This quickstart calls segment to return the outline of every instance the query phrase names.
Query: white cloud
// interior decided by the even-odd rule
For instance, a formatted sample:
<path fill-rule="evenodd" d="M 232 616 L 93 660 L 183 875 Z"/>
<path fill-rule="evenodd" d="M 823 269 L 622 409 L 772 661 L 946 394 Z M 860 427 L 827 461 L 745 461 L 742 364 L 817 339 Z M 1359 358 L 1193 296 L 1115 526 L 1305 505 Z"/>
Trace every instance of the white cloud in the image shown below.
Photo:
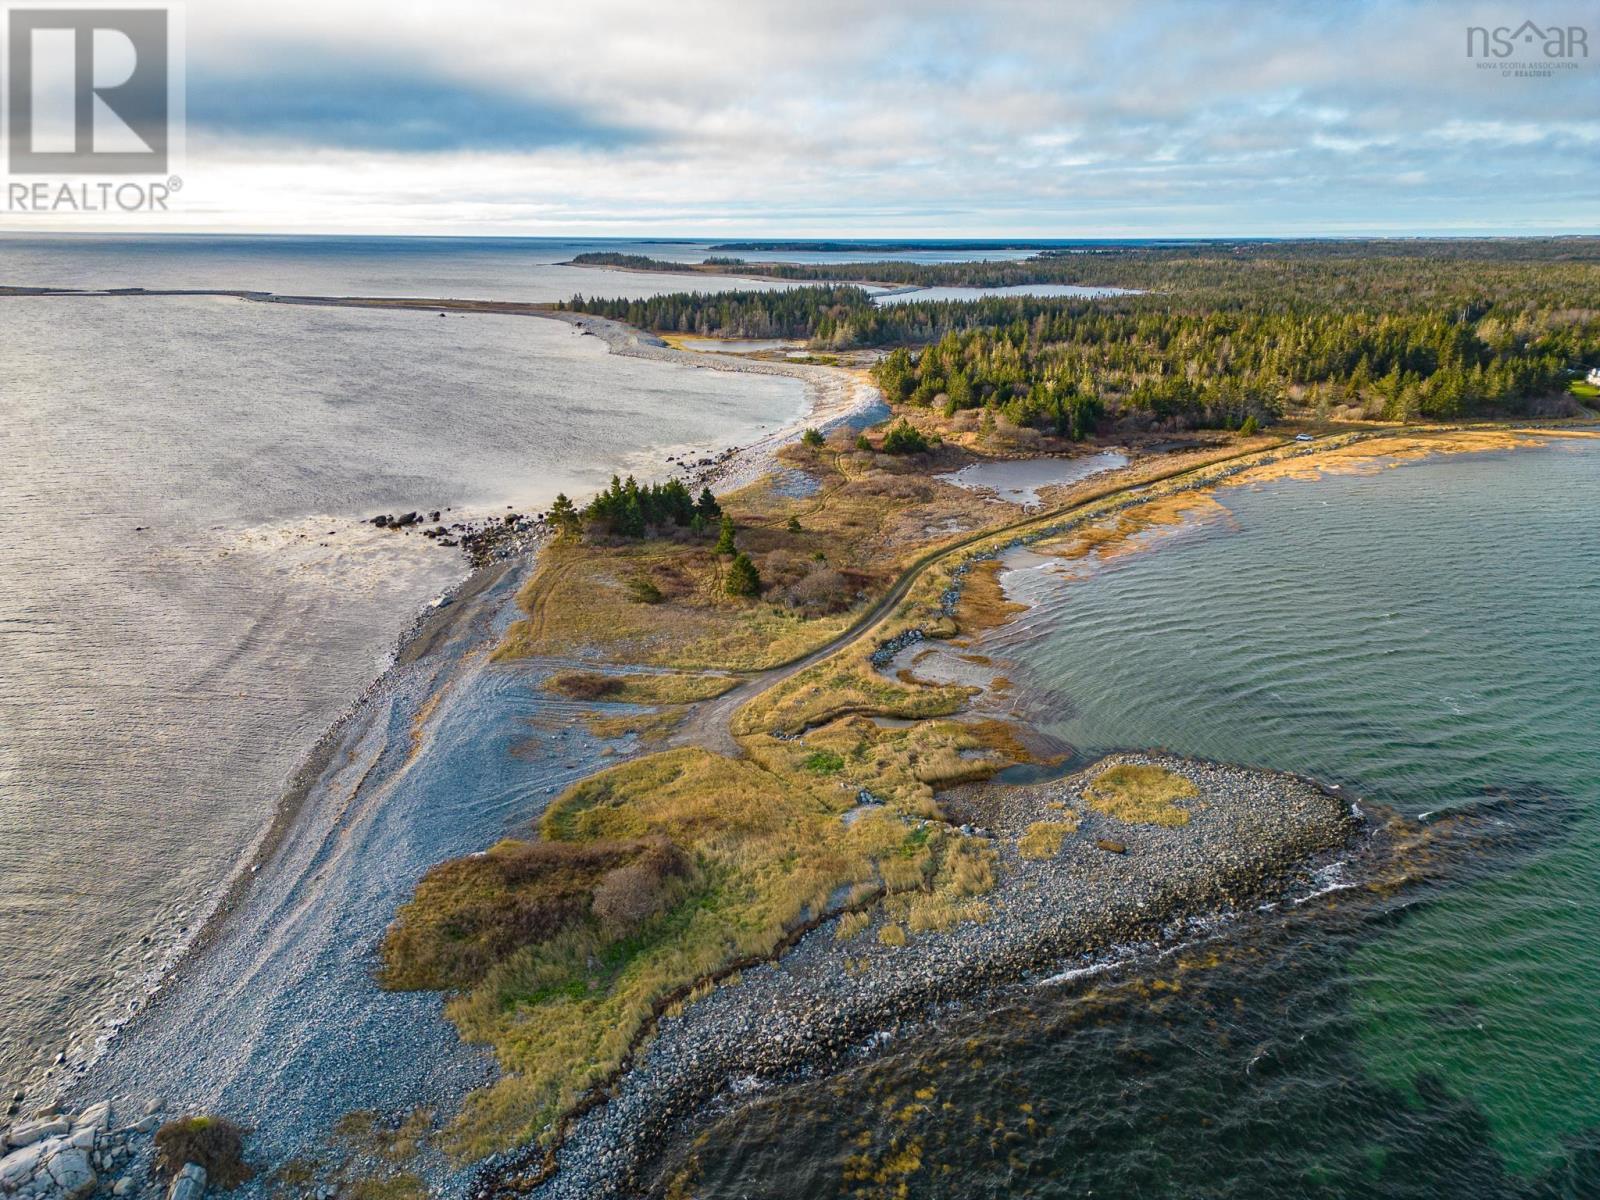
<path fill-rule="evenodd" d="M 750 231 L 828 234 L 1230 232 L 1310 232 L 1354 223 L 1372 230 L 1595 226 L 1597 209 L 1570 162 L 1549 163 L 1552 143 L 1593 165 L 1600 62 L 1553 81 L 1486 78 L 1462 56 L 1466 23 L 1506 19 L 1490 9 L 1404 2 L 1272 7 L 1242 1 L 1142 0 L 1132 3 L 863 3 L 827 0 L 800 6 L 704 1 L 587 0 L 582 5 L 475 0 L 397 5 L 391 0 L 189 0 L 189 73 L 220 82 L 243 75 L 286 82 L 311 63 L 404 87 L 491 97 L 492 135 L 408 153 L 350 148 L 317 136 L 314 113 L 291 136 L 243 113 L 220 137 L 194 107 L 181 223 L 189 227 L 526 233 Z M 574 144 L 515 147 L 518 112 L 569 114 Z M 372 120 L 398 100 L 373 85 Z M 1482 185 L 1486 155 L 1500 172 L 1493 189 Z M 1433 189 L 1439 202 L 1426 212 L 1414 204 Z"/>

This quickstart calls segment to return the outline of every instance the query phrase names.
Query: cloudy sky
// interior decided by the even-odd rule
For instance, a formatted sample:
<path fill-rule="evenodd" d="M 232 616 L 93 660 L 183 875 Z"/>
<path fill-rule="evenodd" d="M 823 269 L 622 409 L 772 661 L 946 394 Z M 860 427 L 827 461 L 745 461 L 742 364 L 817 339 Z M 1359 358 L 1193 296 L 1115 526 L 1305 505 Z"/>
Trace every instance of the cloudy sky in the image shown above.
<path fill-rule="evenodd" d="M 1317 3 L 1103 2 L 672 0 L 187 0 L 188 145 L 176 229 L 421 233 L 1077 236 L 1591 231 L 1600 227 L 1600 11 L 1591 5 L 1321 1 Z M 1552 78 L 1519 78 L 1480 68 L 1466 56 L 1466 27 L 1522 24 L 1587 25 L 1594 56 Z"/>

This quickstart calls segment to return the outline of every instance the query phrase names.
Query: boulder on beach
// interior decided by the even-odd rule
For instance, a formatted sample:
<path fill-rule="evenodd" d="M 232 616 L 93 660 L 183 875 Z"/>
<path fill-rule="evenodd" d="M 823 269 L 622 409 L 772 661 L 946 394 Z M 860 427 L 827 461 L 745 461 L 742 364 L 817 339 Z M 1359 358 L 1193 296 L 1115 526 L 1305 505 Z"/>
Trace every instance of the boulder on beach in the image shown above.
<path fill-rule="evenodd" d="M 206 1188 L 207 1174 L 205 1168 L 196 1163 L 190 1162 L 185 1164 L 172 1180 L 167 1195 L 167 1200 L 202 1200 Z"/>

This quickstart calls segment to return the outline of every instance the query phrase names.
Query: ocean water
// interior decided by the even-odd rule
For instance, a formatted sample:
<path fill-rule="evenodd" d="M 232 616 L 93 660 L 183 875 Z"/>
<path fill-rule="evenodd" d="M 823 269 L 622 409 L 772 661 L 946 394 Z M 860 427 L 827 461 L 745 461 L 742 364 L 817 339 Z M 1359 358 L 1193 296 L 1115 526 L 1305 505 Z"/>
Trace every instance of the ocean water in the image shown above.
<path fill-rule="evenodd" d="M 260 290 L 299 295 L 392 296 L 544 302 L 569 299 L 576 294 L 637 298 L 681 290 L 714 291 L 783 288 L 791 284 L 712 276 L 679 276 L 560 265 L 582 252 L 611 250 L 694 263 L 706 257 L 705 244 L 502 238 L 189 236 L 50 235 L 0 238 L 0 285 L 105 288 Z"/>
<path fill-rule="evenodd" d="M 376 512 L 451 508 L 451 516 L 541 507 L 560 489 L 582 497 L 619 469 L 655 475 L 670 452 L 743 443 L 797 418 L 806 403 L 799 380 L 708 371 L 612 356 L 599 340 L 545 319 L 260 305 L 223 298 L 0 298 L 0 541 L 0 945 L 0 1086 L 35 1078 L 57 1053 L 88 1049 L 188 934 L 273 812 L 294 765 L 383 668 L 401 631 L 427 603 L 466 574 L 461 552 L 361 523 Z M 287 291 L 518 295 L 523 264 L 514 249 L 347 243 L 310 248 L 273 239 L 199 239 L 195 244 L 33 239 L 0 241 L 0 275 L 13 284 L 265 287 Z M 647 277 L 656 291 L 680 285 L 670 276 Z"/>
<path fill-rule="evenodd" d="M 1326 896 L 1289 910 L 1254 914 L 1177 953 L 1104 970 L 1072 962 L 1064 978 L 901 1038 L 883 1058 L 829 1082 L 793 1085 L 725 1116 L 679 1162 L 694 1164 L 698 1196 L 1461 1198 L 1600 1197 L 1600 747 L 1594 736 L 1600 661 L 1600 442 L 1557 441 L 1542 449 L 1430 460 L 1366 476 L 1278 482 L 1221 491 L 1223 509 L 1099 566 L 1026 563 L 1004 577 L 1009 591 L 1039 607 L 990 639 L 985 652 L 1007 657 L 1022 709 L 1086 756 L 1114 747 L 1149 746 L 1307 773 L 1413 818 L 1429 813 L 1437 833 L 1399 891 L 1342 890 L 1335 870 Z"/>
<path fill-rule="evenodd" d="M 678 276 L 561 265 L 583 252 L 614 251 L 693 265 L 714 253 L 708 241 L 674 241 L 526 238 L 337 237 L 178 235 L 155 238 L 106 234 L 0 237 L 0 286 L 42 286 L 93 289 L 108 288 L 265 290 L 284 294 L 356 296 L 415 296 L 545 302 L 569 299 L 576 294 L 637 298 L 675 291 L 769 290 L 799 284 L 707 275 Z M 981 249 L 855 253 L 842 251 L 752 253 L 746 257 L 770 261 L 845 263 L 888 259 L 913 263 L 1025 258 L 1031 251 Z"/>

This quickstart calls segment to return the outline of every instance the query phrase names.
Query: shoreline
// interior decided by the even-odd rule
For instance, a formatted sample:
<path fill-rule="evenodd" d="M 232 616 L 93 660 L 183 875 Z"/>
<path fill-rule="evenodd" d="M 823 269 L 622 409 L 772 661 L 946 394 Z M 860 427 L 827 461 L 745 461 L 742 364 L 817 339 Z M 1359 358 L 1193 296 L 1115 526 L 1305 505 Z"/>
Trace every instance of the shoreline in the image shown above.
<path fill-rule="evenodd" d="M 517 587 L 536 561 L 540 530 L 508 558 L 466 568 L 465 577 L 440 598 L 412 613 L 397 632 L 386 664 L 305 751 L 291 771 L 271 813 L 192 926 L 192 931 L 143 981 L 130 1008 L 111 1023 L 97 1023 L 62 1036 L 88 1051 L 77 1060 L 47 1065 L 42 1056 L 36 1073 L 17 1081 L 24 1098 L 13 1121 L 50 1100 L 88 1104 L 102 1099 L 93 1080 L 106 1072 L 108 1060 L 132 1056 L 142 1026 L 181 989 L 186 977 L 233 937 L 232 923 L 260 891 L 289 841 L 304 834 L 319 789 L 362 736 L 361 727 L 403 674 L 420 669 L 447 670 L 477 649 L 449 645 L 468 636 L 470 626 L 509 620 Z M 824 376 L 844 373 L 814 366 L 809 369 L 753 371 L 799 377 L 806 383 L 803 413 L 752 447 L 728 447 L 700 477 L 721 478 L 740 469 L 761 473 L 761 464 L 744 461 L 797 436 L 805 424 L 814 420 L 837 424 L 871 408 L 872 399 L 843 384 L 828 389 Z M 577 313 L 578 321 L 567 321 L 603 339 L 611 353 L 741 371 L 747 365 L 669 349 L 655 355 L 633 345 L 631 331 Z M 582 774 L 605 764 L 597 749 Z M 567 315 L 540 311 L 527 314 L 560 318 Z M 507 592 L 502 586 L 509 577 L 517 582 Z"/>

